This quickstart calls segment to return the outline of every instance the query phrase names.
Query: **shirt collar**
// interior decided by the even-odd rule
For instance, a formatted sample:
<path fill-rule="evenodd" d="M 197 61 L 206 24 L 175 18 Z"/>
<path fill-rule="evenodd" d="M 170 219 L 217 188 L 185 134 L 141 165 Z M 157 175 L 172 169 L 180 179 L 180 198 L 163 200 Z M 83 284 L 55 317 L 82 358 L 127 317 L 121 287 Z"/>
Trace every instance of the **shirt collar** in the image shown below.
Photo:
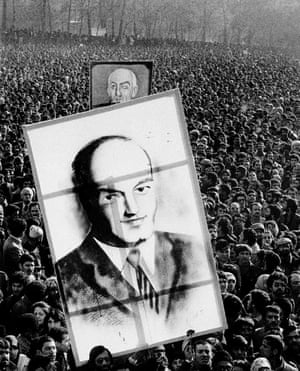
<path fill-rule="evenodd" d="M 95 242 L 99 245 L 108 257 L 119 270 L 123 273 L 124 266 L 126 262 L 127 256 L 129 255 L 131 248 L 121 248 L 109 245 L 106 244 L 94 237 Z M 150 271 L 151 274 L 154 274 L 155 268 L 155 239 L 153 234 L 149 239 L 142 243 L 138 245 L 138 249 L 140 250 L 141 256 L 140 258 L 142 262 L 141 265 L 145 268 Z"/>

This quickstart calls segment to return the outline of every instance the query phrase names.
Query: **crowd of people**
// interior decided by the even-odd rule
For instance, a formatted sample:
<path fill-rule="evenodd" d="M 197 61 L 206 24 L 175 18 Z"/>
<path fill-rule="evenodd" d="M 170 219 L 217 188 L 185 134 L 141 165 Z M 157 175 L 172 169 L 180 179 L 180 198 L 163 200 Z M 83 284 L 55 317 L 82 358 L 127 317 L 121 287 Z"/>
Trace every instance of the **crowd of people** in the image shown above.
<path fill-rule="evenodd" d="M 0 324 L 0 370 L 75 370 L 75 366 L 42 216 L 21 126 L 89 110 L 89 61 L 94 60 L 154 60 L 152 94 L 174 88 L 180 89 L 207 220 L 228 327 L 224 332 L 197 337 L 192 329 L 187 329 L 184 340 L 133 354 L 128 357 L 114 360 L 106 344 L 95 344 L 85 369 L 96 370 L 128 369 L 133 370 L 177 370 L 292 371 L 300 369 L 300 215 L 299 210 L 300 188 L 300 93 L 300 73 L 297 61 L 279 51 L 208 43 L 150 45 L 112 45 L 86 40 L 74 41 L 66 45 L 56 38 L 42 39 L 31 35 L 24 41 L 9 40 L 0 47 Z"/>

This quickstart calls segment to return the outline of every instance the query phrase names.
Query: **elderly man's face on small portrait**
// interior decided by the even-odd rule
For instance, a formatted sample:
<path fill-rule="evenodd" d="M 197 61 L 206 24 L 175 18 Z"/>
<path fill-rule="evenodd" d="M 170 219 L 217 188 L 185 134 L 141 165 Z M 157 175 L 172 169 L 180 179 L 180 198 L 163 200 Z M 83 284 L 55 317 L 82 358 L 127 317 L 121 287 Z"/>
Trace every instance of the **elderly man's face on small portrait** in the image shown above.
<path fill-rule="evenodd" d="M 135 74 L 130 69 L 120 68 L 115 70 L 109 75 L 108 80 L 107 93 L 110 99 L 110 103 L 122 103 L 127 102 L 136 97 L 138 90 L 137 79 Z"/>
<path fill-rule="evenodd" d="M 120 61 L 92 61 L 90 64 L 90 108 L 93 108 L 112 105 L 113 104 L 129 102 L 138 98 L 145 97 L 151 93 L 151 85 L 152 77 L 153 61 L 144 61 L 139 60 L 135 61 L 128 61 L 124 62 Z"/>
<path fill-rule="evenodd" d="M 115 139 L 103 144 L 95 150 L 91 160 L 91 172 L 93 180 L 99 187 L 99 193 L 96 207 L 108 223 L 111 235 L 109 240 L 114 240 L 114 236 L 123 241 L 126 246 L 135 245 L 149 238 L 153 234 L 154 226 L 154 219 L 156 208 L 156 200 L 150 160 L 142 148 L 132 141 L 127 141 Z M 99 234 L 103 235 L 101 228 L 102 223 L 99 221 L 93 228 L 99 228 Z M 115 179 L 111 184 L 108 179 Z M 93 220 L 93 225 L 97 222 Z M 114 166 L 110 166 L 113 162 Z"/>

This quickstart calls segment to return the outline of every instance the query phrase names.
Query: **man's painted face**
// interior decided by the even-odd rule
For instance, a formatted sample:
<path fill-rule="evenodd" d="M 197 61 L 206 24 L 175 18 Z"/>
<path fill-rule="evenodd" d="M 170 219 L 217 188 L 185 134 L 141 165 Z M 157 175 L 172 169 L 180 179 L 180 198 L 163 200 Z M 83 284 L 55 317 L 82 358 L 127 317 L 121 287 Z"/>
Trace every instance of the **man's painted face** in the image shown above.
<path fill-rule="evenodd" d="M 91 163 L 91 171 L 94 181 L 98 187 L 98 195 L 95 206 L 98 210 L 99 220 L 96 226 L 97 220 L 93 220 L 93 227 L 104 242 L 114 244 L 117 240 L 121 240 L 126 246 L 131 246 L 148 239 L 153 234 L 154 226 L 154 220 L 156 209 L 156 200 L 154 184 L 151 168 L 150 160 L 142 149 L 134 142 L 118 140 L 113 140 L 100 146 L 94 153 Z M 108 226 L 110 236 L 105 236 L 101 230 L 102 223 L 101 219 L 105 221 Z"/>
<path fill-rule="evenodd" d="M 136 96 L 137 92 L 137 87 L 133 73 L 133 72 L 127 69 L 118 69 L 113 71 L 109 77 L 108 82 L 107 92 L 110 99 L 111 103 L 121 103 L 129 101 Z"/>

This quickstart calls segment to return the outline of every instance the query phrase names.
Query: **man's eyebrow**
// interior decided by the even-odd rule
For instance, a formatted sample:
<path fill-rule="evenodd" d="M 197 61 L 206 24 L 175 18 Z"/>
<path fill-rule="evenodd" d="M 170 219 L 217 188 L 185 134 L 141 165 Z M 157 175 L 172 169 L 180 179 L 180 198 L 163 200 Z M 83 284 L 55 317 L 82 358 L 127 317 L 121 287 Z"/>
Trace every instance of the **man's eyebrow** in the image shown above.
<path fill-rule="evenodd" d="M 131 82 L 129 81 L 124 81 L 119 84 L 121 85 L 129 84 L 130 86 Z M 118 84 L 117 82 L 113 81 L 111 81 L 111 84 Z"/>
<path fill-rule="evenodd" d="M 110 193 L 124 193 L 120 190 L 112 188 L 113 186 L 113 185 L 106 187 L 102 185 L 102 186 L 99 187 L 98 190 L 99 191 Z M 148 182 L 153 182 L 154 180 L 153 178 L 149 176 L 137 182 L 135 186 L 136 187 Z"/>
<path fill-rule="evenodd" d="M 146 178 L 141 180 L 137 183 L 135 187 L 143 184 L 148 182 L 152 182 L 154 181 L 153 177 L 150 177 L 150 176 Z"/>
<path fill-rule="evenodd" d="M 102 192 L 113 193 L 122 193 L 122 191 L 112 188 L 109 188 L 101 187 L 97 189 L 99 190 L 98 191 Z"/>

